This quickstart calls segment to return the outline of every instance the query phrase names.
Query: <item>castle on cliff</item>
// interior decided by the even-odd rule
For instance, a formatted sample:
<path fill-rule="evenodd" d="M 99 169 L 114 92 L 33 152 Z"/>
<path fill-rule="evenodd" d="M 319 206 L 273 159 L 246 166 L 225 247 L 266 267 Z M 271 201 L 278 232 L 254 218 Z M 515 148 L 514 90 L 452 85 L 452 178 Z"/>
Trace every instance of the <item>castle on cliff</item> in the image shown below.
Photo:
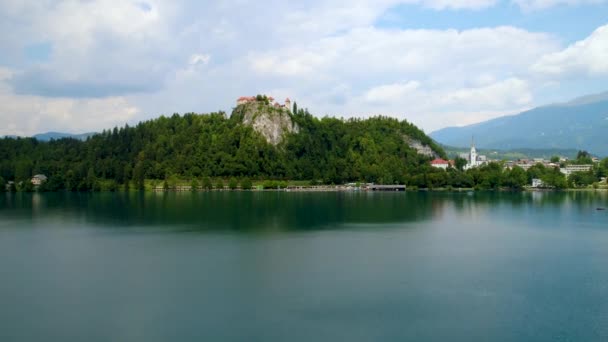
<path fill-rule="evenodd" d="M 292 108 L 291 100 L 287 97 L 283 105 L 275 101 L 274 97 L 262 95 L 257 96 L 243 96 L 238 98 L 236 102 L 238 107 L 238 105 L 241 105 L 256 102 L 264 102 L 269 104 L 277 108 L 283 108 L 291 112 Z"/>

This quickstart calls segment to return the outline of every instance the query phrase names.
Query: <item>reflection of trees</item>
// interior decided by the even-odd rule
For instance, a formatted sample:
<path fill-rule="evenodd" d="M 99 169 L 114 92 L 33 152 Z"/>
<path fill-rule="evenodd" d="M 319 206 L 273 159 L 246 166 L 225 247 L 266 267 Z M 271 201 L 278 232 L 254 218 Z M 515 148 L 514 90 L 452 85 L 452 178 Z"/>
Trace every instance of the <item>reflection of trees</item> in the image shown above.
<path fill-rule="evenodd" d="M 351 192 L 324 193 L 240 192 L 207 192 L 201 193 L 95 193 L 0 194 L 0 216 L 17 216 L 21 218 L 42 219 L 56 217 L 69 220 L 80 220 L 108 227 L 138 226 L 175 227 L 181 226 L 185 229 L 278 230 L 336 229 L 342 224 L 379 224 L 423 221 L 441 217 L 450 212 L 474 218 L 480 215 L 492 215 L 498 219 L 516 216 L 522 219 L 536 220 L 536 212 L 550 209 L 554 217 L 544 219 L 557 220 L 573 210 L 578 214 L 588 212 L 598 206 L 607 206 L 608 193 L 602 192 L 531 192 L 383 193 Z"/>

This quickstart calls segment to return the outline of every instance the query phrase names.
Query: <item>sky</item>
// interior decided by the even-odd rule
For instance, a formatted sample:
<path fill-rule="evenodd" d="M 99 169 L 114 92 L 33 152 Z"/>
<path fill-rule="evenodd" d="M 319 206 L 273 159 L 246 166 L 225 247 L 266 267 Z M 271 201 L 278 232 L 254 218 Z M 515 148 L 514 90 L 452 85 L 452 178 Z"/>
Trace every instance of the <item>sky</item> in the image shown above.
<path fill-rule="evenodd" d="M 238 97 L 268 93 L 281 101 L 288 97 L 317 116 L 366 117 L 381 114 L 406 119 L 428 132 L 449 126 L 460 126 L 516 113 L 529 108 L 608 90 L 608 0 L 313 0 L 305 1 L 253 0 L 136 0 L 4 0 L 0 4 L 0 135 L 29 135 L 50 131 L 77 133 L 97 131 L 175 113 L 231 111 Z"/>

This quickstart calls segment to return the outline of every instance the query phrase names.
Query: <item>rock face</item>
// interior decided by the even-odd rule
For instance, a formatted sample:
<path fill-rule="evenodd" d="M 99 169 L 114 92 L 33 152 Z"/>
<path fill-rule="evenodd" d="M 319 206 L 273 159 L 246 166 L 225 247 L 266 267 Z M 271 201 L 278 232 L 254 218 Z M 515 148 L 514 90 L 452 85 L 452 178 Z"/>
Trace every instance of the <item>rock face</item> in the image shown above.
<path fill-rule="evenodd" d="M 415 149 L 418 153 L 419 154 L 434 158 L 438 158 L 438 154 L 433 151 L 430 146 L 424 145 L 419 141 L 418 140 L 407 137 L 405 137 L 405 140 L 411 148 Z"/>
<path fill-rule="evenodd" d="M 267 142 L 275 146 L 282 142 L 285 134 L 290 133 L 299 133 L 299 128 L 295 122 L 291 119 L 291 114 L 288 109 L 273 106 L 262 101 L 238 105 L 233 112 L 232 117 L 238 117 L 243 124 L 252 126 L 254 130 L 264 136 Z"/>

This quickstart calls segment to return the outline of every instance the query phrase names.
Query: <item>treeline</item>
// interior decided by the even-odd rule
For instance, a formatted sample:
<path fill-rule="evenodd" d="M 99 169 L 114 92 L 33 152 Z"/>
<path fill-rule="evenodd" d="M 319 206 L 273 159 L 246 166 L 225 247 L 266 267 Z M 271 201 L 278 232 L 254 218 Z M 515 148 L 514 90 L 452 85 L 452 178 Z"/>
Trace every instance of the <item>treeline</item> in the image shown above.
<path fill-rule="evenodd" d="M 415 139 L 431 147 L 438 156 L 445 156 L 444 151 L 415 126 L 407 122 L 385 117 L 345 120 L 325 117 L 320 119 L 313 116 L 306 110 L 299 110 L 292 118 L 301 130 L 298 134 L 289 134 L 279 146 L 272 146 L 250 126 L 242 124 L 237 116 L 229 117 L 224 113 L 172 115 L 140 123 L 134 127 L 126 126 L 104 131 L 83 141 L 67 138 L 45 142 L 30 138 L 0 138 L 0 179 L 2 183 L 12 181 L 19 190 L 31 190 L 29 181 L 33 175 L 44 174 L 49 178 L 41 189 L 52 191 L 60 190 L 77 191 L 131 189 L 144 189 L 145 180 L 187 179 L 201 182 L 205 178 L 221 179 L 286 180 L 309 180 L 321 184 L 339 184 L 351 181 L 383 183 L 404 183 L 409 175 L 427 167 L 430 158 L 419 154 L 407 144 L 407 139 Z"/>
<path fill-rule="evenodd" d="M 527 185 L 531 185 L 534 178 L 542 181 L 542 187 L 556 189 L 594 187 L 599 187 L 599 183 L 608 175 L 608 157 L 599 163 L 593 165 L 592 169 L 587 172 L 574 172 L 568 177 L 560 172 L 560 167 L 547 167 L 540 163 L 532 166 L 527 171 L 517 165 L 506 169 L 503 162 L 492 162 L 483 166 L 462 171 L 462 159 L 456 161 L 456 167 L 445 170 L 434 168 L 423 169 L 420 173 L 411 175 L 407 180 L 407 185 L 423 188 L 471 188 L 487 190 L 504 188 L 511 189 L 521 189 Z M 574 164 L 591 164 L 591 160 L 587 153 L 583 151 L 579 155 L 577 159 L 570 163 Z"/>

